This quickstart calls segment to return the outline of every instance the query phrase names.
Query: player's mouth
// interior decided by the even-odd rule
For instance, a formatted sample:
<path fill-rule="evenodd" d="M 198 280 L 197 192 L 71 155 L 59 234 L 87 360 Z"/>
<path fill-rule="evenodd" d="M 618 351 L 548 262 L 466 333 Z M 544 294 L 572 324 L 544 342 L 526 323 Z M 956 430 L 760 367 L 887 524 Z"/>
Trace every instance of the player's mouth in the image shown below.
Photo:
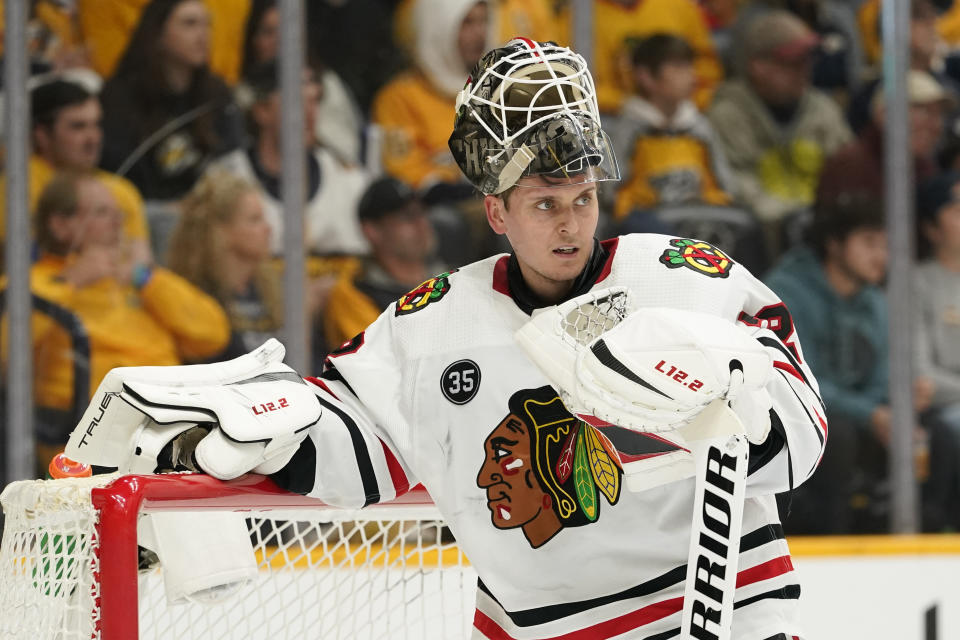
<path fill-rule="evenodd" d="M 553 254 L 562 257 L 570 257 L 575 256 L 579 253 L 579 249 L 574 246 L 564 246 L 553 249 Z"/>

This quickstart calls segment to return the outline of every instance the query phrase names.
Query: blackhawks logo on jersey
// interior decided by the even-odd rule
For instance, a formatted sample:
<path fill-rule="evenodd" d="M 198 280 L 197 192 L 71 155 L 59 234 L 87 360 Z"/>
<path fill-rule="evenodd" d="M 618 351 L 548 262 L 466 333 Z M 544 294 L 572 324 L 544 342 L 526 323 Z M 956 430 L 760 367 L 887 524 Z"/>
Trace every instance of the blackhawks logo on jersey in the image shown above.
<path fill-rule="evenodd" d="M 395 315 L 398 316 L 413 313 L 422 309 L 433 302 L 439 301 L 450 289 L 449 276 L 458 270 L 455 269 L 442 273 L 422 283 L 417 287 L 397 300 Z"/>
<path fill-rule="evenodd" d="M 565 527 L 587 525 L 599 519 L 602 498 L 610 505 L 616 504 L 620 496 L 622 472 L 618 455 L 608 438 L 598 430 L 569 413 L 552 387 L 546 386 L 533 390 L 522 390 L 513 394 L 508 402 L 510 411 L 486 438 L 484 461 L 477 476 L 477 485 L 485 491 L 493 525 L 499 529 L 520 528 L 532 548 L 539 548 Z"/>
<path fill-rule="evenodd" d="M 676 248 L 667 249 L 660 257 L 660 262 L 669 268 L 675 268 L 686 267 L 708 276 L 716 278 L 727 278 L 734 263 L 721 249 L 705 242 L 689 239 L 672 239 L 669 244 Z"/>

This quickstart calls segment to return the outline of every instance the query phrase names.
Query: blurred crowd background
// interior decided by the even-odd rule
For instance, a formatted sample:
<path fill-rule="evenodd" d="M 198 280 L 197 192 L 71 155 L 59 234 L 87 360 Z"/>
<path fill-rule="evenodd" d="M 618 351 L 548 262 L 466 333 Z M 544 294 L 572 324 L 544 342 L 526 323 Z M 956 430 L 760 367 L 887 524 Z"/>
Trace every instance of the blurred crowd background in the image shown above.
<path fill-rule="evenodd" d="M 32 0 L 29 21 L 31 143 L 27 191 L 33 231 L 33 342 L 38 474 L 65 440 L 102 376 L 114 366 L 203 362 L 232 358 L 283 332 L 281 110 L 278 74 L 280 15 L 274 0 Z M 602 185 L 601 237 L 649 230 L 713 242 L 764 280 L 787 304 L 793 319 L 772 308 L 765 318 L 789 344 L 799 332 L 806 358 L 819 380 L 830 426 L 828 451 L 814 480 L 782 497 L 787 533 L 857 533 L 886 531 L 890 509 L 888 371 L 885 216 L 902 214 L 884 207 L 885 107 L 879 69 L 882 47 L 879 0 L 594 0 L 592 66 L 605 127 L 615 144 L 623 181 Z M 482 53 L 516 35 L 572 45 L 572 7 L 564 0 L 309 0 L 305 2 L 307 57 L 302 86 L 307 193 L 302 238 L 309 257 L 304 298 L 311 320 L 311 374 L 318 372 L 326 353 L 358 333 L 395 299 L 441 271 L 509 248 L 487 228 L 479 196 L 461 177 L 447 147 L 457 93 Z M 960 2 L 913 0 L 910 14 L 909 128 L 916 183 L 917 240 L 914 332 L 917 482 L 922 486 L 924 531 L 956 531 L 960 525 L 960 117 Z"/>

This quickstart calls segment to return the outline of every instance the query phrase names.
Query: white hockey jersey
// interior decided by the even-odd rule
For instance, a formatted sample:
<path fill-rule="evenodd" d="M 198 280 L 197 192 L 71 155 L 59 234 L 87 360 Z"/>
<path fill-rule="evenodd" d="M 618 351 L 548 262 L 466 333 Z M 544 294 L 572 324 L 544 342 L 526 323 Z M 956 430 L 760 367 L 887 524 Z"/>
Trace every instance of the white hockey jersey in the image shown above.
<path fill-rule="evenodd" d="M 502 254 L 433 278 L 392 305 L 363 333 L 331 355 L 321 379 L 311 379 L 326 411 L 289 465 L 274 478 L 283 486 L 337 505 L 353 507 L 392 499 L 417 483 L 424 484 L 480 577 L 473 637 L 493 640 L 634 638 L 667 639 L 679 634 L 695 480 L 687 479 L 635 494 L 621 484 L 619 461 L 588 426 L 568 413 L 545 377 L 516 346 L 512 334 L 528 320 L 533 304 L 513 258 Z M 733 627 L 736 640 L 801 637 L 795 614 L 800 591 L 772 495 L 798 485 L 812 474 L 824 449 L 827 428 L 816 384 L 803 356 L 787 310 L 770 290 L 716 247 L 697 241 L 644 233 L 597 243 L 592 260 L 570 296 L 615 285 L 630 286 L 639 304 L 707 312 L 749 325 L 757 339 L 772 352 L 776 370 L 768 387 L 774 402 L 771 434 L 766 442 L 751 449 Z M 657 438 L 624 430 L 608 434 L 621 455 L 642 458 L 675 450 L 672 444 Z"/>

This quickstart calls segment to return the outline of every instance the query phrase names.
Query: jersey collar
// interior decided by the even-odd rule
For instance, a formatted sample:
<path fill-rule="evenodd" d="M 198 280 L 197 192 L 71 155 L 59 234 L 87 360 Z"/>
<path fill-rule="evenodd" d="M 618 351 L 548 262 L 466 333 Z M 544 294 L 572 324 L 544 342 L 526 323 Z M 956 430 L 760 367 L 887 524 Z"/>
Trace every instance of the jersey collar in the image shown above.
<path fill-rule="evenodd" d="M 523 279 L 517 258 L 514 253 L 499 259 L 494 267 L 493 288 L 497 291 L 512 298 L 516 305 L 525 313 L 529 315 L 535 309 L 553 305 L 543 301 L 531 290 Z M 613 238 L 601 242 L 595 239 L 591 255 L 584 269 L 576 279 L 572 288 L 562 302 L 587 292 L 597 283 L 601 282 L 609 275 L 619 238 Z"/>

